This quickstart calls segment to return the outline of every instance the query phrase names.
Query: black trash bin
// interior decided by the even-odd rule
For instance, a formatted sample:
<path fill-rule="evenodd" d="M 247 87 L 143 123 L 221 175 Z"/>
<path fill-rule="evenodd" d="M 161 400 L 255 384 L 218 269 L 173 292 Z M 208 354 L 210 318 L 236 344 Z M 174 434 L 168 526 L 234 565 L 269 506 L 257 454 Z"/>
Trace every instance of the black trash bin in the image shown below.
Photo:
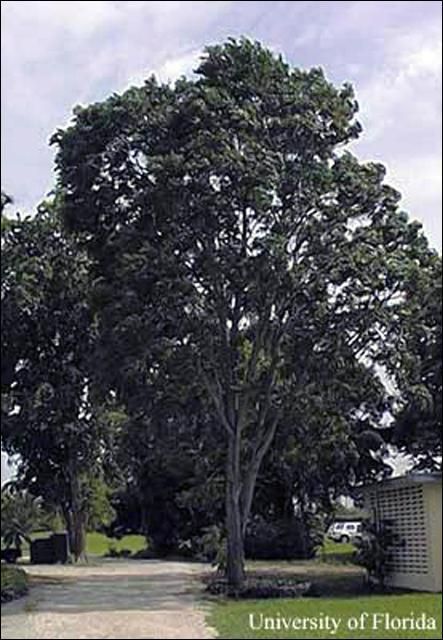
<path fill-rule="evenodd" d="M 55 563 L 55 559 L 54 546 L 53 542 L 51 538 L 43 538 L 32 541 L 30 547 L 30 560 L 32 564 L 51 564 Z"/>
<path fill-rule="evenodd" d="M 69 555 L 69 550 L 68 533 L 62 533 L 53 534 L 52 538 L 54 550 L 54 554 L 55 562 L 64 564 L 68 561 Z"/>
<path fill-rule="evenodd" d="M 52 534 L 49 538 L 38 539 L 31 542 L 30 549 L 30 559 L 32 564 L 45 564 L 66 563 L 69 558 L 69 550 L 68 537 L 67 533 L 60 533 L 56 534 Z"/>

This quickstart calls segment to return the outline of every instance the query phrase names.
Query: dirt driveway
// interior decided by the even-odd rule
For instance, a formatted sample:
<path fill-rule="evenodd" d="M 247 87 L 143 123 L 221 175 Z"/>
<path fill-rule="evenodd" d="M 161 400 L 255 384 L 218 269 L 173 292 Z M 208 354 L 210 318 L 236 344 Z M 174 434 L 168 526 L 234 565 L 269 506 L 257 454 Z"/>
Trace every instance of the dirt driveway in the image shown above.
<path fill-rule="evenodd" d="M 32 566 L 27 569 L 32 577 L 32 588 L 29 597 L 2 606 L 1 637 L 7 639 L 116 639 L 177 639 L 212 638 L 216 635 L 205 625 L 205 611 L 201 601 L 201 589 L 197 576 L 207 568 L 191 563 L 155 561 L 105 561 L 95 566 Z"/>

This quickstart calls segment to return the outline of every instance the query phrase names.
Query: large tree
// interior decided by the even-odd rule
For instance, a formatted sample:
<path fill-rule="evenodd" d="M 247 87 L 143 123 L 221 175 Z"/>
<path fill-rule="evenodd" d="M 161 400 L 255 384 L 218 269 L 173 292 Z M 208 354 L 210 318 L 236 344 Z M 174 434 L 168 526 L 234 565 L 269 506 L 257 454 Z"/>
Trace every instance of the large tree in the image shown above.
<path fill-rule="evenodd" d="M 85 530 L 93 493 L 93 478 L 101 475 L 104 452 L 103 424 L 94 412 L 89 391 L 90 357 L 94 341 L 93 318 L 86 299 L 88 276 L 88 261 L 62 232 L 52 206 L 47 205 L 33 217 L 11 221 L 2 233 L 2 278 L 1 282 L 2 330 L 2 445 L 7 453 L 18 458 L 18 478 L 25 488 L 62 512 L 70 535 L 71 551 L 77 559 L 85 549 Z"/>
<path fill-rule="evenodd" d="M 389 435 L 391 442 L 399 448 L 401 452 L 411 457 L 412 462 L 417 469 L 432 471 L 441 471 L 442 457 L 442 264 L 440 256 L 429 253 L 425 269 L 416 267 L 408 273 L 407 288 L 407 298 L 400 319 L 404 338 L 403 345 L 399 355 L 400 364 L 394 375 L 398 390 L 394 425 Z"/>
<path fill-rule="evenodd" d="M 357 106 L 351 86 L 335 88 L 320 69 L 296 70 L 259 44 L 244 40 L 208 48 L 193 80 L 180 79 L 174 87 L 156 84 L 155 78 L 101 103 L 76 109 L 73 124 L 54 136 L 64 221 L 88 250 L 95 267 L 95 292 L 103 351 L 102 370 L 110 390 L 133 403 L 151 393 L 159 378 L 166 375 L 171 356 L 182 363 L 181 377 L 185 382 L 189 365 L 195 366 L 226 442 L 226 519 L 228 535 L 227 573 L 231 585 L 238 589 L 244 578 L 244 537 L 259 469 L 279 427 L 290 385 L 297 383 L 298 397 L 315 393 L 315 383 L 309 382 L 310 361 L 323 355 L 333 359 L 338 372 L 361 362 L 372 375 L 399 336 L 392 319 L 403 300 L 403 274 L 408 261 L 419 260 L 426 244 L 418 226 L 409 224 L 406 215 L 398 211 L 399 193 L 384 183 L 385 170 L 380 164 L 361 163 L 343 148 L 358 137 Z"/>

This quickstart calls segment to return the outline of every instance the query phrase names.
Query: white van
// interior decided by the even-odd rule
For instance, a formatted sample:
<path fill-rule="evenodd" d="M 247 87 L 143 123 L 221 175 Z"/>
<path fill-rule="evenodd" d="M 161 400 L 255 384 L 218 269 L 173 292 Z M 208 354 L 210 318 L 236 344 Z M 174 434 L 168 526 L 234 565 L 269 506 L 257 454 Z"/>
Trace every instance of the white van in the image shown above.
<path fill-rule="evenodd" d="M 362 522 L 356 521 L 351 521 L 347 522 L 341 521 L 335 521 L 330 527 L 327 533 L 328 537 L 336 542 L 345 543 L 354 542 L 360 540 L 362 535 Z"/>

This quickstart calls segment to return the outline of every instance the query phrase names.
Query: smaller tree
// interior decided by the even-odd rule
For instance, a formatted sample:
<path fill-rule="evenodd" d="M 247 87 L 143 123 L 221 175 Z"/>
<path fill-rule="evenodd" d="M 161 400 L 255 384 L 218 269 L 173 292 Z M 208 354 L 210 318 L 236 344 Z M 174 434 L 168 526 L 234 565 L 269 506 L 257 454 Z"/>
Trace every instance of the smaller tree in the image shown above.
<path fill-rule="evenodd" d="M 64 235 L 58 223 L 55 205 L 49 204 L 39 208 L 37 215 L 13 222 L 2 231 L 2 275 L 1 288 L 2 322 L 2 446 L 7 453 L 18 457 L 18 477 L 22 485 L 62 513 L 69 533 L 71 551 L 77 560 L 84 552 L 86 527 L 92 493 L 91 482 L 101 475 L 106 452 L 104 436 L 106 426 L 98 417 L 92 401 L 90 359 L 94 342 L 93 315 L 86 301 L 89 272 L 88 260 Z"/>
<path fill-rule="evenodd" d="M 389 521 L 381 520 L 380 522 L 374 523 L 366 522 L 364 533 L 361 540 L 358 543 L 357 562 L 367 570 L 368 578 L 369 585 L 377 585 L 382 589 L 386 589 L 386 581 L 390 573 L 390 562 L 392 558 L 392 548 L 396 541 Z"/>
<path fill-rule="evenodd" d="M 14 546 L 19 549 L 24 542 L 31 543 L 31 533 L 36 530 L 41 520 L 43 514 L 41 500 L 24 491 L 16 490 L 10 484 L 3 486 L 1 494 L 1 509 L 2 513 L 1 524 L 1 537 L 6 547 Z"/>

